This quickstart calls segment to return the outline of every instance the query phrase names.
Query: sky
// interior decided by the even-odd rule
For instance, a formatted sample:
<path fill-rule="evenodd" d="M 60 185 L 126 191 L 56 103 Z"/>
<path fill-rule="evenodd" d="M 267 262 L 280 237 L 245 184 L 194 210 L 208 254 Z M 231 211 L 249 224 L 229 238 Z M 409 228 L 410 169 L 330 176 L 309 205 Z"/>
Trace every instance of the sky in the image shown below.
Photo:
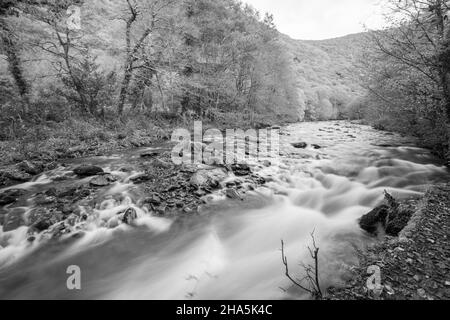
<path fill-rule="evenodd" d="M 244 0 L 262 13 L 269 12 L 274 15 L 276 25 L 279 31 L 286 34 L 295 39 L 310 40 L 317 40 L 333 38 L 365 31 L 364 25 L 372 29 L 382 28 L 384 20 L 381 13 L 380 0 Z"/>

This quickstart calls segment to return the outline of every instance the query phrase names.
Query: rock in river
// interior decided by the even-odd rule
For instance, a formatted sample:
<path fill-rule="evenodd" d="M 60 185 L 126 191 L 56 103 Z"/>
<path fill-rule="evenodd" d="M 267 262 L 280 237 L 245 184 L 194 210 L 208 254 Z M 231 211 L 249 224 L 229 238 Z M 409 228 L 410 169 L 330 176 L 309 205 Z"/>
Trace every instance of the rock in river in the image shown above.
<path fill-rule="evenodd" d="M 234 174 L 241 177 L 250 175 L 252 172 L 250 167 L 246 164 L 235 164 L 231 166 L 231 168 Z"/>
<path fill-rule="evenodd" d="M 291 145 L 295 148 L 299 149 L 303 149 L 307 148 L 308 144 L 304 142 L 297 142 L 299 143 L 294 143 Z"/>
<path fill-rule="evenodd" d="M 17 168 L 22 171 L 26 172 L 28 174 L 33 175 L 37 175 L 43 172 L 43 167 L 40 165 L 25 160 L 17 165 Z"/>
<path fill-rule="evenodd" d="M 10 180 L 20 182 L 27 182 L 31 180 L 32 178 L 33 177 L 29 174 L 25 172 L 21 171 L 17 169 L 10 169 L 0 173 L 0 176 L 2 176 Z"/>
<path fill-rule="evenodd" d="M 99 174 L 104 173 L 103 169 L 99 167 L 91 165 L 82 165 L 73 170 L 75 174 L 80 177 L 87 177 L 94 176 Z"/>
<path fill-rule="evenodd" d="M 16 208 L 12 210 L 5 216 L 4 220 L 4 224 L 3 231 L 6 232 L 12 231 L 17 229 L 20 227 L 25 225 L 25 221 L 24 216 L 25 211 L 21 208 Z"/>
<path fill-rule="evenodd" d="M 18 190 L 10 189 L 12 190 L 8 190 L 0 194 L 0 206 L 3 206 L 16 202 L 20 196 L 24 194 L 24 191 L 22 190 Z"/>
<path fill-rule="evenodd" d="M 362 217 L 359 222 L 361 228 L 369 233 L 374 234 L 378 232 L 379 228 L 385 228 L 386 224 L 387 217 L 389 214 L 389 206 L 385 205 L 381 205 Z"/>
<path fill-rule="evenodd" d="M 103 175 L 101 176 L 97 176 L 91 179 L 90 184 L 91 186 L 96 187 L 104 187 L 110 185 L 112 179 L 108 176 Z"/>
<path fill-rule="evenodd" d="M 149 150 L 151 151 L 146 151 L 140 154 L 140 157 L 143 158 L 154 158 L 158 156 L 159 154 L 160 153 L 154 150 Z"/>
<path fill-rule="evenodd" d="M 410 220 L 413 212 L 409 207 L 399 203 L 390 195 L 386 192 L 386 199 L 389 205 L 381 205 L 362 217 L 359 222 L 362 229 L 372 234 L 377 234 L 381 227 L 385 233 L 390 236 L 398 236 L 401 231 L 406 227 Z"/>
<path fill-rule="evenodd" d="M 127 224 L 130 225 L 133 221 L 137 219 L 137 213 L 135 209 L 131 208 L 130 208 L 126 210 L 123 216 L 123 217 L 122 221 Z"/>
<path fill-rule="evenodd" d="M 227 176 L 226 172 L 222 169 L 217 168 L 212 170 L 200 170 L 195 173 L 192 177 L 190 181 L 191 185 L 198 188 L 217 188 L 220 184 Z"/>
<path fill-rule="evenodd" d="M 226 196 L 231 199 L 238 200 L 243 200 L 242 196 L 234 189 L 229 188 L 229 189 L 226 190 Z"/>

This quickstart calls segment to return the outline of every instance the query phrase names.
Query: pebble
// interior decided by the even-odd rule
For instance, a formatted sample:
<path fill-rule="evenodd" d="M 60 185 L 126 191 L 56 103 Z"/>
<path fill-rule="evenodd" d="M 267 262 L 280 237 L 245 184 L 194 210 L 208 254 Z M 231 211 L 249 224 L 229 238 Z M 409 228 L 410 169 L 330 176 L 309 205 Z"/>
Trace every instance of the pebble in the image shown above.
<path fill-rule="evenodd" d="M 418 288 L 417 293 L 420 297 L 425 299 L 426 297 L 427 299 L 427 295 L 425 290 L 423 289 L 419 289 Z"/>

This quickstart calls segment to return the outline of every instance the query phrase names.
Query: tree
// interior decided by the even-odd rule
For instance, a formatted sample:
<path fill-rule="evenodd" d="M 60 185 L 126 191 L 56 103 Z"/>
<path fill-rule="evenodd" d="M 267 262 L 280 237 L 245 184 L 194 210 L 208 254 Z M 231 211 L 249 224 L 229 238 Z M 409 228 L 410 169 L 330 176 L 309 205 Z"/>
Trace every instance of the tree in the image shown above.
<path fill-rule="evenodd" d="M 285 246 L 284 241 L 281 241 L 281 245 L 282 261 L 285 268 L 285 274 L 288 279 L 297 287 L 309 293 L 313 298 L 318 299 L 323 299 L 323 294 L 321 288 L 319 277 L 319 253 L 320 249 L 317 247 L 315 239 L 314 232 L 311 233 L 312 243 L 312 247 L 308 247 L 308 250 L 312 259 L 314 263 L 313 265 L 309 264 L 309 265 L 302 264 L 305 274 L 303 278 L 299 279 L 292 276 L 290 272 L 287 256 L 285 254 Z"/>
<path fill-rule="evenodd" d="M 124 75 L 122 80 L 117 108 L 119 115 L 123 114 L 125 102 L 128 96 L 128 89 L 134 73 L 136 69 L 143 67 L 135 64 L 142 59 L 147 39 L 158 29 L 161 28 L 164 21 L 164 16 L 163 12 L 175 2 L 172 0 L 154 0 L 148 1 L 126 0 L 127 14 L 123 19 L 125 22 L 125 52 Z"/>
<path fill-rule="evenodd" d="M 2 50 L 6 55 L 10 72 L 14 79 L 19 93 L 24 102 L 24 112 L 26 112 L 26 106 L 29 103 L 28 98 L 30 86 L 25 78 L 22 70 L 23 66 L 22 60 L 20 54 L 20 47 L 18 44 L 18 36 L 14 33 L 7 20 L 11 16 L 18 16 L 19 13 L 16 7 L 20 2 L 16 0 L 8 0 L 0 3 L 0 37 L 2 46 Z"/>

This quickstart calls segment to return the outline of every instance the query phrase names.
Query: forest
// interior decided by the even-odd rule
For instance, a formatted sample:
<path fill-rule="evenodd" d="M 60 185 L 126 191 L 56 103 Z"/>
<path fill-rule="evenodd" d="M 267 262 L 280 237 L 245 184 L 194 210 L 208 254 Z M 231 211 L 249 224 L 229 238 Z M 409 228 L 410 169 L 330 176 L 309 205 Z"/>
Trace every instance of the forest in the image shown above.
<path fill-rule="evenodd" d="M 362 75 L 360 83 L 366 92 L 364 96 L 352 102 L 348 107 L 348 114 L 351 118 L 364 119 L 379 129 L 397 131 L 418 137 L 423 145 L 442 158 L 450 159 L 449 147 L 450 143 L 450 28 L 449 20 L 450 2 L 442 0 L 431 0 L 425 1 L 410 0 L 406 1 L 389 1 L 388 25 L 385 29 L 370 32 L 365 35 L 366 41 L 362 49 L 358 65 Z"/>
<path fill-rule="evenodd" d="M 0 58 L 0 147 L 7 162 L 35 156 L 41 150 L 60 150 L 64 153 L 107 145 L 111 148 L 123 145 L 138 146 L 152 140 L 166 137 L 173 127 L 200 120 L 215 127 L 264 127 L 294 122 L 339 119 L 361 120 L 380 129 L 412 133 L 442 158 L 448 156 L 450 107 L 448 47 L 448 3 L 444 1 L 391 1 L 385 29 L 323 41 L 308 41 L 294 40 L 278 32 L 271 13 L 262 14 L 248 5 L 236 0 L 105 0 L 97 1 L 75 0 L 2 0 L 0 11 L 1 43 Z M 80 8 L 78 27 L 69 26 L 72 8 Z"/>

